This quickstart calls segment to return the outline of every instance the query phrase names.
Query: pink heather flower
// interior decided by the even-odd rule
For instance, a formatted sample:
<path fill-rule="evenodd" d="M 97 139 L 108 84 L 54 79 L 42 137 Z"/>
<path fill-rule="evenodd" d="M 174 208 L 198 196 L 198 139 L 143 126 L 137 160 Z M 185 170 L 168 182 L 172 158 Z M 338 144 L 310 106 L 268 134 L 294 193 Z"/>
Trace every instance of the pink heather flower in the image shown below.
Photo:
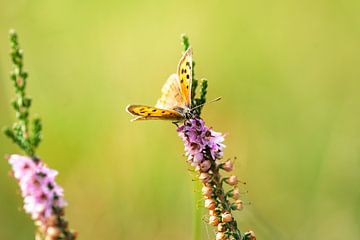
<path fill-rule="evenodd" d="M 63 190 L 60 186 L 56 184 L 55 179 L 58 173 L 57 171 L 49 168 L 41 161 L 36 162 L 28 157 L 14 154 L 10 156 L 8 160 L 12 167 L 14 177 L 18 180 L 22 196 L 24 199 L 24 211 L 31 215 L 33 221 L 40 222 L 44 227 L 51 218 L 51 216 L 56 215 L 53 211 L 53 208 L 61 208 L 65 207 L 66 203 L 63 197 Z"/>
<path fill-rule="evenodd" d="M 220 161 L 223 156 L 224 143 L 224 135 L 211 129 L 205 125 L 203 120 L 199 118 L 185 119 L 184 124 L 177 128 L 177 132 L 184 142 L 184 148 L 187 161 L 193 166 L 195 171 L 198 173 L 197 177 L 203 185 L 201 190 L 204 200 L 204 207 L 209 210 L 209 224 L 217 227 L 216 240 L 244 239 L 251 239 L 249 238 L 241 238 L 241 234 L 237 226 L 236 220 L 233 217 L 232 210 L 240 210 L 244 207 L 242 201 L 238 199 L 240 194 L 239 190 L 237 187 L 239 181 L 235 175 L 227 177 L 220 174 L 220 169 L 230 173 L 233 169 L 233 163 L 229 160 L 224 162 Z M 223 183 L 227 183 L 228 185 L 232 186 L 232 190 L 226 192 L 223 187 Z M 249 232 L 249 237 L 252 237 Z"/>
<path fill-rule="evenodd" d="M 223 156 L 223 148 L 226 146 L 222 143 L 224 140 L 224 136 L 220 133 L 214 131 L 206 126 L 205 125 L 203 120 L 198 118 L 194 118 L 187 121 L 177 129 L 179 135 L 184 142 L 186 155 L 191 165 L 195 167 L 199 166 L 203 171 L 207 171 L 209 168 L 210 162 L 207 162 L 201 165 L 205 160 L 211 160 L 215 161 Z"/>

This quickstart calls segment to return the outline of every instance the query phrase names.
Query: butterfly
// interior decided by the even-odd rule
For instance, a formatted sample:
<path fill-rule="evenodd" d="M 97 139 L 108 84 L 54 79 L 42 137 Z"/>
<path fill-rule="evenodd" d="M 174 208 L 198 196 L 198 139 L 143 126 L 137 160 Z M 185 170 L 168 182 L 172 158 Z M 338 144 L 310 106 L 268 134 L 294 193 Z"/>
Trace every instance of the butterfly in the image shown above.
<path fill-rule="evenodd" d="M 170 120 L 174 122 L 179 122 L 188 118 L 191 114 L 191 104 L 192 74 L 193 63 L 192 60 L 192 50 L 190 46 L 182 56 L 178 64 L 177 73 L 170 76 L 162 88 L 162 95 L 154 107 L 142 105 L 130 105 L 126 107 L 126 111 L 135 116 L 131 121 L 146 120 Z"/>

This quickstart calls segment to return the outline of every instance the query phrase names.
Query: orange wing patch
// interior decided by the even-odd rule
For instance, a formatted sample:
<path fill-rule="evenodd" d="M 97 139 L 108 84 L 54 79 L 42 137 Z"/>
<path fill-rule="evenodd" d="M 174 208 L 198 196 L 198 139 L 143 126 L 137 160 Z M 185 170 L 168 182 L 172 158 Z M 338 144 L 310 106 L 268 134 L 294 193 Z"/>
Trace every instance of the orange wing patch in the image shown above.
<path fill-rule="evenodd" d="M 180 87 L 184 100 L 185 103 L 187 107 L 190 107 L 191 103 L 191 97 L 192 77 L 192 49 L 189 47 L 188 49 L 183 55 L 179 63 L 178 68 L 178 75 Z"/>
<path fill-rule="evenodd" d="M 130 121 L 145 120 L 169 120 L 178 121 L 184 119 L 184 116 L 178 112 L 174 110 L 163 109 L 159 108 L 140 105 L 129 105 L 125 110 L 136 117 Z"/>

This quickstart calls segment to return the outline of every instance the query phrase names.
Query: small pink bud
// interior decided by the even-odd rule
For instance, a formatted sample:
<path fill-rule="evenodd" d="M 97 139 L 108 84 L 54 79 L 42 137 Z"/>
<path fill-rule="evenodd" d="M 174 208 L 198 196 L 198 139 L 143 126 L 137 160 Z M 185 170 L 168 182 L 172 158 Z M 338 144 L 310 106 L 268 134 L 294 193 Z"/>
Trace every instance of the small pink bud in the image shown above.
<path fill-rule="evenodd" d="M 242 210 L 243 208 L 243 201 L 241 200 L 236 200 L 234 204 L 235 206 L 235 210 Z"/>
<path fill-rule="evenodd" d="M 234 175 L 230 176 L 226 181 L 229 185 L 233 185 L 231 186 L 237 185 L 238 181 L 236 176 Z"/>
<path fill-rule="evenodd" d="M 49 217 L 47 221 L 47 225 L 49 226 L 53 226 L 57 224 L 58 222 L 58 217 L 54 215 L 53 215 Z"/>
<path fill-rule="evenodd" d="M 222 169 L 228 172 L 232 171 L 233 169 L 233 162 L 232 164 L 231 160 L 227 160 L 222 166 Z"/>
<path fill-rule="evenodd" d="M 215 160 L 215 166 L 218 168 L 222 163 L 220 160 Z"/>
<path fill-rule="evenodd" d="M 217 226 L 219 222 L 219 219 L 215 216 L 210 216 L 209 219 L 209 224 L 213 226 Z"/>
<path fill-rule="evenodd" d="M 219 232 L 223 232 L 226 231 L 226 228 L 224 223 L 220 223 L 219 225 L 218 223 L 218 230 Z"/>
<path fill-rule="evenodd" d="M 224 222 L 224 223 L 232 221 L 232 217 L 231 213 L 227 212 L 226 212 L 222 214 L 222 222 Z"/>
<path fill-rule="evenodd" d="M 215 201 L 212 199 L 205 199 L 204 206 L 206 208 L 210 210 L 214 210 L 216 207 Z"/>
<path fill-rule="evenodd" d="M 46 232 L 47 234 L 47 236 L 52 237 L 53 239 L 57 239 L 55 238 L 57 237 L 61 234 L 61 230 L 60 232 L 59 228 L 55 227 L 49 227 Z"/>
<path fill-rule="evenodd" d="M 202 188 L 202 192 L 203 196 L 207 197 L 211 197 L 212 193 L 212 188 L 207 186 L 203 186 Z"/>
<path fill-rule="evenodd" d="M 216 240 L 224 240 L 226 237 L 224 233 L 225 232 L 217 232 L 216 235 Z"/>
<path fill-rule="evenodd" d="M 254 232 L 253 231 L 249 231 L 244 234 L 246 237 L 247 235 L 247 239 L 252 240 L 256 240 L 256 237 Z"/>
<path fill-rule="evenodd" d="M 206 183 L 210 180 L 211 176 L 207 173 L 201 173 L 199 177 L 200 180 L 204 183 Z"/>
<path fill-rule="evenodd" d="M 200 169 L 202 172 L 206 172 L 210 169 L 211 165 L 211 162 L 208 160 L 203 161 L 200 165 Z"/>
<path fill-rule="evenodd" d="M 209 215 L 212 216 L 217 216 L 217 214 L 215 210 L 209 210 Z"/>
<path fill-rule="evenodd" d="M 35 220 L 35 225 L 39 227 L 42 226 L 42 222 L 39 220 Z"/>
<path fill-rule="evenodd" d="M 238 188 L 234 188 L 234 190 L 232 192 L 232 198 L 236 200 L 237 199 L 239 198 L 240 194 L 240 192 Z"/>
<path fill-rule="evenodd" d="M 202 153 L 198 153 L 194 155 L 194 157 L 193 161 L 196 163 L 200 163 L 203 159 L 203 154 Z"/>
<path fill-rule="evenodd" d="M 24 83 L 24 82 L 23 78 L 19 77 L 16 79 L 16 82 L 18 87 L 22 87 Z"/>

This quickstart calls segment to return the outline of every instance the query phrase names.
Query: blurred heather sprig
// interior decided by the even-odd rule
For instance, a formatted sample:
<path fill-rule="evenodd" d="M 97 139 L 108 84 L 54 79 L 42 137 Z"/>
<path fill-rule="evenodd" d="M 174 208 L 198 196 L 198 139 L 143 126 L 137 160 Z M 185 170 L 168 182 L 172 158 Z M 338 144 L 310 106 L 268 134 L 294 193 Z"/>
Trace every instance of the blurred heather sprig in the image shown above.
<path fill-rule="evenodd" d="M 41 141 L 41 134 L 42 126 L 40 118 L 35 118 L 30 122 L 30 112 L 31 100 L 25 93 L 28 75 L 23 68 L 23 52 L 18 43 L 18 37 L 15 31 L 10 30 L 11 58 L 13 65 L 13 69 L 11 73 L 11 79 L 14 85 L 16 95 L 15 100 L 11 103 L 15 110 L 17 120 L 10 129 L 10 127 L 5 128 L 4 133 L 18 145 L 25 152 L 27 156 L 12 154 L 6 158 L 12 166 L 12 174 L 19 184 L 22 196 L 24 200 L 24 209 L 26 213 L 30 214 L 35 223 L 38 228 L 36 236 L 37 240 L 43 239 L 48 240 L 72 240 L 76 239 L 77 234 L 69 230 L 68 223 L 64 217 L 64 209 L 66 202 L 63 197 L 63 190 L 55 181 L 58 172 L 47 167 L 45 163 L 36 156 L 36 149 Z"/>
<path fill-rule="evenodd" d="M 240 192 L 238 186 L 239 181 L 235 175 L 223 176 L 223 172 L 230 172 L 234 169 L 232 160 L 222 161 L 224 144 L 224 135 L 206 126 L 204 121 L 200 117 L 201 107 L 198 107 L 194 118 L 186 119 L 182 125 L 177 128 L 177 131 L 184 143 L 185 149 L 185 155 L 189 164 L 194 168 L 198 178 L 202 184 L 201 192 L 204 199 L 204 205 L 209 211 L 209 216 L 208 223 L 213 226 L 217 227 L 216 234 L 216 240 L 255 240 L 256 238 L 253 231 L 249 231 L 243 234 L 241 234 L 236 221 L 233 215 L 233 211 L 243 210 L 243 203 L 240 197 Z M 192 88 L 192 108 L 196 107 L 206 102 L 207 82 L 205 79 L 200 82 L 200 88 L 198 99 L 196 92 L 198 85 L 198 81 L 194 77 Z M 182 41 L 185 51 L 189 46 L 189 39 L 183 34 Z M 229 186 L 229 190 L 225 190 L 225 184 Z M 193 77 L 195 63 L 193 61 Z"/>
<path fill-rule="evenodd" d="M 17 121 L 13 124 L 12 128 L 5 128 L 5 134 L 10 138 L 23 150 L 31 157 L 35 157 L 35 151 L 39 144 L 41 140 L 41 132 L 42 126 L 40 118 L 35 118 L 31 123 L 31 129 L 29 129 L 29 124 L 30 120 L 29 117 L 30 113 L 29 111 L 31 104 L 31 98 L 27 97 L 25 92 L 27 83 L 28 74 L 23 68 L 23 52 L 19 45 L 18 41 L 18 37 L 15 31 L 11 29 L 10 34 L 11 53 L 10 54 L 13 65 L 13 69 L 11 73 L 11 79 L 14 85 L 16 96 L 12 103 L 13 108 L 15 109 Z"/>

